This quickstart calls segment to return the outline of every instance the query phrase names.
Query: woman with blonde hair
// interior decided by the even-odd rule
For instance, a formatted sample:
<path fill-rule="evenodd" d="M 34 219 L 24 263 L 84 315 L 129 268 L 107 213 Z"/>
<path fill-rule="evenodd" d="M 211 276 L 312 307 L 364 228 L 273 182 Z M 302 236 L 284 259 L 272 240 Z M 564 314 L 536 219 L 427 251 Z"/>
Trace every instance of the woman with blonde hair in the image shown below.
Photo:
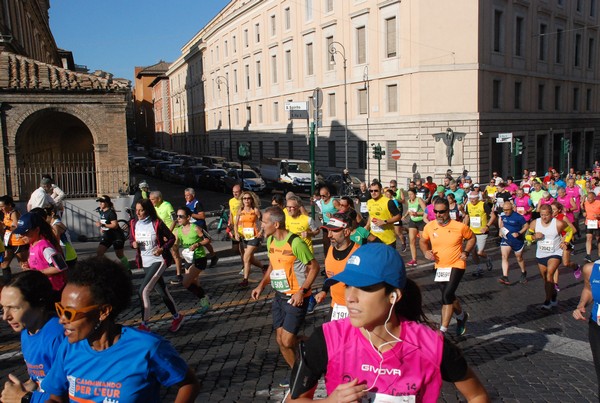
<path fill-rule="evenodd" d="M 243 247 L 244 252 L 242 256 L 243 262 L 243 280 L 238 286 L 242 288 L 248 287 L 248 279 L 250 272 L 250 268 L 253 263 L 260 268 L 263 265 L 254 257 L 255 249 L 259 246 L 261 241 L 258 223 L 261 217 L 261 213 L 259 209 L 260 205 L 260 200 L 254 192 L 247 191 L 243 191 L 241 197 L 242 203 L 239 208 L 234 225 L 234 234 L 235 238 Z"/>

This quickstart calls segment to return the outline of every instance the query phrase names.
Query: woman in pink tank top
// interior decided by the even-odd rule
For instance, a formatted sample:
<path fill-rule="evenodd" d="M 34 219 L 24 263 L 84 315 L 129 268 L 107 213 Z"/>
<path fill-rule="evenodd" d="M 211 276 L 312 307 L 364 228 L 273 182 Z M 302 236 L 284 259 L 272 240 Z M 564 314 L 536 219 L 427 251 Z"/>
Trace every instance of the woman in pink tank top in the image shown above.
<path fill-rule="evenodd" d="M 440 331 L 434 329 L 424 314 L 421 303 L 421 293 L 416 283 L 407 278 L 404 263 L 396 250 L 381 243 L 370 243 L 359 247 L 348 260 L 344 270 L 326 281 L 334 283 L 341 282 L 346 285 L 345 295 L 349 316 L 345 319 L 329 322 L 318 328 L 308 340 L 300 345 L 300 356 L 295 363 L 290 382 L 290 400 L 311 401 L 319 379 L 324 375 L 327 394 L 332 401 L 360 401 L 364 398 L 370 401 L 386 401 L 400 397 L 416 402 L 434 402 L 438 399 L 443 381 L 453 382 L 467 401 L 490 402 L 487 392 L 475 374 L 468 366 L 460 350 L 443 336 Z"/>

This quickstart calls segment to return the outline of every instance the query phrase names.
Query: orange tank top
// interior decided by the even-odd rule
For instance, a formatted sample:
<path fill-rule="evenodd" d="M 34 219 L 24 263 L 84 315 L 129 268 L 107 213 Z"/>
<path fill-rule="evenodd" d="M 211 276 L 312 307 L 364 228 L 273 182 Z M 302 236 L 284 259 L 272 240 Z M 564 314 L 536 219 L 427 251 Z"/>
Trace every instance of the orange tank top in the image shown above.
<path fill-rule="evenodd" d="M 18 221 L 20 214 L 17 210 L 13 210 L 7 214 L 5 212 L 3 222 L 5 226 L 5 231 L 4 238 L 6 246 L 18 246 L 25 245 L 26 243 L 23 238 L 12 234 L 13 228 L 13 224 L 16 228 L 18 222 L 13 222 L 12 215 L 15 214 Z"/>
<path fill-rule="evenodd" d="M 256 222 L 258 217 L 254 209 L 250 211 L 246 211 L 243 209 L 239 211 L 238 231 L 243 237 L 245 239 L 249 240 L 255 238 L 258 234 L 258 230 Z"/>

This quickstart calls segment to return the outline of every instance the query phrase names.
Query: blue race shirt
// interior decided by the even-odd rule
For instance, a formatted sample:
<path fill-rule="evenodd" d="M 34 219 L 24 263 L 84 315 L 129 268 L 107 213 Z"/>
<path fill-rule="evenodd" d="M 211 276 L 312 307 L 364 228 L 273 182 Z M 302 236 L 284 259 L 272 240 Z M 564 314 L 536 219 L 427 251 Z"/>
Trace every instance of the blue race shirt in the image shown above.
<path fill-rule="evenodd" d="M 53 317 L 35 334 L 30 334 L 26 329 L 21 332 L 21 346 L 23 355 L 30 378 L 38 384 L 39 389 L 33 392 L 31 402 L 44 402 L 50 398 L 50 393 L 45 393 L 41 384 L 44 379 L 47 375 L 53 363 L 58 350 L 64 338 L 64 329 L 57 317 Z"/>
<path fill-rule="evenodd" d="M 590 282 L 593 300 L 593 307 L 591 313 L 590 320 L 596 322 L 597 322 L 599 304 L 600 302 L 600 260 L 598 260 L 594 263 L 590 277 Z"/>
<path fill-rule="evenodd" d="M 120 339 L 107 349 L 100 351 L 93 350 L 86 339 L 72 344 L 65 339 L 59 349 L 56 360 L 44 382 L 46 392 L 56 395 L 68 394 L 71 402 L 116 402 L 120 403 L 139 402 L 160 402 L 160 384 L 168 387 L 180 382 L 185 378 L 188 369 L 187 365 L 168 341 L 157 335 L 123 326 Z"/>
<path fill-rule="evenodd" d="M 503 212 L 500 217 L 502 219 L 503 225 L 510 233 L 519 232 L 526 223 L 525 218 L 521 215 L 514 211 L 513 211 L 510 216 L 506 216 Z"/>
<path fill-rule="evenodd" d="M 192 212 L 192 213 L 196 214 L 200 211 L 204 211 L 203 205 L 197 199 L 193 199 L 192 201 L 186 203 L 186 207 L 188 207 Z M 191 221 L 203 229 L 206 225 L 206 221 L 202 219 L 197 220 L 193 218 L 192 217 Z"/>

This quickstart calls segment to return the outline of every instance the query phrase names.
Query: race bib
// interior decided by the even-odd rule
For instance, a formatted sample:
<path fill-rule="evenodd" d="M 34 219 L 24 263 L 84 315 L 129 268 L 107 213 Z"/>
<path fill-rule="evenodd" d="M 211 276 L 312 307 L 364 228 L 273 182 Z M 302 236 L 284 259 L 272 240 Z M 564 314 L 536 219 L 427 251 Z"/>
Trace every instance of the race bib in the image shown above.
<path fill-rule="evenodd" d="M 255 238 L 255 232 L 253 227 L 248 227 L 250 228 L 245 227 L 242 229 L 242 233 L 245 240 L 251 240 Z"/>
<path fill-rule="evenodd" d="M 434 281 L 437 282 L 448 282 L 450 279 L 451 272 L 452 268 L 437 268 L 436 271 L 436 275 Z"/>
<path fill-rule="evenodd" d="M 188 248 L 186 248 L 181 251 L 181 255 L 182 255 L 186 262 L 191 264 L 193 261 L 194 255 L 194 251 L 192 251 Z"/>
<path fill-rule="evenodd" d="M 509 233 L 509 230 L 507 228 L 503 227 L 500 230 L 500 236 L 504 238 L 506 238 Z"/>
<path fill-rule="evenodd" d="M 408 211 L 414 213 L 418 212 L 417 211 L 417 209 L 415 208 L 409 208 Z"/>
<path fill-rule="evenodd" d="M 457 215 L 456 211 L 451 211 L 450 210 L 449 215 L 452 220 L 456 220 L 457 219 Z"/>
<path fill-rule="evenodd" d="M 600 303 L 596 303 L 597 307 L 597 313 L 596 322 L 599 326 L 600 324 Z"/>
<path fill-rule="evenodd" d="M 381 227 L 377 225 L 375 225 L 372 221 L 371 223 L 371 232 L 376 233 L 380 233 L 384 232 L 384 229 Z"/>
<path fill-rule="evenodd" d="M 136 233 L 136 240 L 138 244 L 138 247 L 140 251 L 144 251 L 152 249 L 153 245 L 152 238 L 152 234 L 148 232 L 143 232 L 139 231 L 141 232 Z"/>
<path fill-rule="evenodd" d="M 284 269 L 273 269 L 270 275 L 271 285 L 273 289 L 281 293 L 285 293 L 291 290 L 286 274 Z"/>
<path fill-rule="evenodd" d="M 100 221 L 101 225 L 101 231 L 103 232 L 109 230 L 109 228 L 105 227 L 106 223 L 106 220 L 105 219 L 101 219 Z"/>
<path fill-rule="evenodd" d="M 416 403 L 416 396 L 413 395 L 409 396 L 394 396 L 378 393 L 372 392 L 368 392 L 366 396 L 362 398 L 361 402 L 364 403 Z"/>
<path fill-rule="evenodd" d="M 423 192 L 417 192 L 417 197 L 421 199 L 424 199 L 425 195 L 425 193 Z"/>
<path fill-rule="evenodd" d="M 339 320 L 348 317 L 348 310 L 346 306 L 340 305 L 336 303 L 335 303 L 332 310 L 331 320 Z"/>
<path fill-rule="evenodd" d="M 502 207 L 503 203 L 504 203 L 504 199 L 500 197 L 498 197 L 497 200 L 497 206 Z"/>
<path fill-rule="evenodd" d="M 12 233 L 11 231 L 5 231 L 4 236 L 4 244 L 7 246 L 9 246 L 9 243 L 10 237 Z"/>
<path fill-rule="evenodd" d="M 363 213 L 367 213 L 368 211 L 367 203 L 365 202 L 361 202 L 360 205 L 360 212 Z"/>
<path fill-rule="evenodd" d="M 590 229 L 598 229 L 598 220 L 587 220 L 587 228 Z"/>
<path fill-rule="evenodd" d="M 481 217 L 470 217 L 470 226 L 473 228 L 480 228 L 481 226 Z"/>
<path fill-rule="evenodd" d="M 538 241 L 538 249 L 543 252 L 554 252 L 554 247 L 553 240 L 549 239 L 548 240 L 544 239 Z"/>
<path fill-rule="evenodd" d="M 525 194 L 528 194 L 530 190 L 530 188 L 528 187 L 524 187 L 523 190 Z"/>
<path fill-rule="evenodd" d="M 517 211 L 518 214 L 523 215 L 525 214 L 525 208 L 523 207 L 517 207 L 516 211 Z"/>

